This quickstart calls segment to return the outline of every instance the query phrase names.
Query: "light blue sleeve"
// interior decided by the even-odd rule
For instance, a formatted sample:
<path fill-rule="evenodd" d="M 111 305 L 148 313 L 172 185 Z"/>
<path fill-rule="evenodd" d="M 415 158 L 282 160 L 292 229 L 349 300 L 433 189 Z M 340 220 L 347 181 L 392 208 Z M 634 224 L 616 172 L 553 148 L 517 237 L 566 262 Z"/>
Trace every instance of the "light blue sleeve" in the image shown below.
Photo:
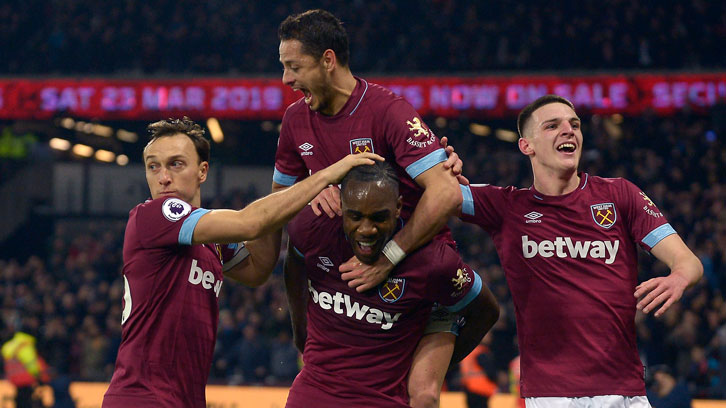
<path fill-rule="evenodd" d="M 644 244 L 651 248 L 651 249 L 663 239 L 668 236 L 676 233 L 673 227 L 668 223 L 666 223 L 658 227 L 653 230 L 642 239 L 643 244 Z"/>
<path fill-rule="evenodd" d="M 275 167 L 273 174 L 273 182 L 281 185 L 288 186 L 292 186 L 297 180 L 297 176 L 288 175 L 281 172 Z"/>
<path fill-rule="evenodd" d="M 473 216 L 475 215 L 475 209 L 474 204 L 473 197 L 470 186 L 466 185 L 460 185 L 460 190 L 461 188 L 463 198 L 462 205 L 462 214 Z"/>
<path fill-rule="evenodd" d="M 194 230 L 201 216 L 211 211 L 207 209 L 198 208 L 191 213 L 183 222 L 182 226 L 179 232 L 178 240 L 179 244 L 184 245 L 192 245 L 192 239 Z"/>
<path fill-rule="evenodd" d="M 413 180 L 422 173 L 439 163 L 446 161 L 447 157 L 444 149 L 442 148 L 434 151 L 419 159 L 405 168 L 406 171 Z"/>

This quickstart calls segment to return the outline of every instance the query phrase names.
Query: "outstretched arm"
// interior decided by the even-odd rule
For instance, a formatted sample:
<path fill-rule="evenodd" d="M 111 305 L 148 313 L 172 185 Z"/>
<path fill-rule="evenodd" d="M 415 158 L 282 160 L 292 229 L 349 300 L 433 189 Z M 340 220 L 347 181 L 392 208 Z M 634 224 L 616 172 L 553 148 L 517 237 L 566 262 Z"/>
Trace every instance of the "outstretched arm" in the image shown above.
<path fill-rule="evenodd" d="M 646 313 L 658 308 L 654 315 L 659 317 L 674 303 L 680 299 L 685 289 L 694 285 L 698 282 L 703 274 L 703 267 L 700 261 L 677 234 L 671 234 L 662 240 L 651 249 L 651 253 L 670 268 L 670 275 L 663 277 L 658 277 L 650 279 L 637 286 L 634 296 L 640 299 L 636 307 Z"/>
<path fill-rule="evenodd" d="M 300 352 L 303 352 L 307 335 L 307 302 L 308 298 L 307 281 L 307 277 L 304 265 L 304 261 L 288 241 L 288 249 L 284 267 L 284 279 L 289 310 L 291 318 L 293 333 L 293 342 Z"/>
<path fill-rule="evenodd" d="M 330 184 L 339 182 L 351 168 L 360 165 L 373 164 L 375 160 L 384 160 L 380 156 L 369 153 L 348 156 L 287 189 L 271 194 L 252 203 L 240 211 L 226 210 L 213 210 L 200 217 L 194 231 L 192 240 L 193 244 L 206 243 L 231 243 L 254 239 L 282 228 L 286 223 L 323 189 Z"/>

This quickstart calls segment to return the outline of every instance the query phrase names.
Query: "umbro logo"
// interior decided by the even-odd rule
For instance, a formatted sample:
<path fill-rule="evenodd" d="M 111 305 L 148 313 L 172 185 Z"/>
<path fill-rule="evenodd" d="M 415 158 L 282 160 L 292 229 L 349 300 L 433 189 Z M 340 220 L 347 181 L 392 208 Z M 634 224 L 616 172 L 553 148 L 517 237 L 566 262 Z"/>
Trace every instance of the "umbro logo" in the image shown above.
<path fill-rule="evenodd" d="M 300 154 L 304 156 L 307 155 L 311 155 L 314 153 L 310 151 L 314 146 L 311 144 L 307 142 L 306 142 L 298 147 L 302 150 L 304 151 Z"/>
<path fill-rule="evenodd" d="M 330 268 L 334 266 L 334 264 L 331 260 L 330 258 L 324 256 L 320 256 L 318 257 L 319 261 L 316 266 L 326 272 L 330 272 Z"/>
<path fill-rule="evenodd" d="M 538 218 L 540 218 L 544 215 L 540 213 L 535 211 L 533 211 L 529 213 L 524 215 L 525 219 L 526 217 L 527 219 L 526 223 L 540 223 L 543 221 Z"/>

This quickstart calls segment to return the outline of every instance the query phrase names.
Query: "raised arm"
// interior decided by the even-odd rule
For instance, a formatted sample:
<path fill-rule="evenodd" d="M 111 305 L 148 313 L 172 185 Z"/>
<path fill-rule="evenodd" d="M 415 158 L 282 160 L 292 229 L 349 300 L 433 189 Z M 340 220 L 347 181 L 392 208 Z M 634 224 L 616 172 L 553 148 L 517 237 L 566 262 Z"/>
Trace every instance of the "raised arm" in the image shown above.
<path fill-rule="evenodd" d="M 252 203 L 240 211 L 226 210 L 213 210 L 201 216 L 195 228 L 192 240 L 193 244 L 206 243 L 231 243 L 254 239 L 277 230 L 283 226 L 312 199 L 322 190 L 330 184 L 339 182 L 346 173 L 353 167 L 358 165 L 371 164 L 376 160 L 384 160 L 380 156 L 369 153 L 348 156 L 285 190 L 273 193 Z"/>
<path fill-rule="evenodd" d="M 661 306 L 654 314 L 658 318 L 674 303 L 680 299 L 685 289 L 694 285 L 699 281 L 703 274 L 703 267 L 700 261 L 677 234 L 672 234 L 664 238 L 651 249 L 651 253 L 670 268 L 670 275 L 663 277 L 658 277 L 650 279 L 637 286 L 634 296 L 640 299 L 636 307 L 646 314 Z"/>

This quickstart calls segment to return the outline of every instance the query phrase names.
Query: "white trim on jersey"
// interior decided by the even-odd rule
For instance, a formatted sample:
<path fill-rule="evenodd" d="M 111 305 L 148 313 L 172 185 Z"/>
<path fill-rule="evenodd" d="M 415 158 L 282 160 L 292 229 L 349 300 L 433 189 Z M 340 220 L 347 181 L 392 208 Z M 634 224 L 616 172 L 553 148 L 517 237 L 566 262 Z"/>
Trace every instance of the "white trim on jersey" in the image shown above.
<path fill-rule="evenodd" d="M 234 245 L 235 250 L 234 255 L 229 261 L 223 263 L 223 267 L 222 270 L 224 274 L 239 264 L 247 258 L 250 254 L 243 242 L 233 244 L 229 244 L 230 249 Z"/>
<path fill-rule="evenodd" d="M 352 116 L 353 114 L 357 109 L 361 103 L 367 91 L 368 87 L 368 82 L 364 79 L 361 78 L 361 79 L 365 84 L 365 88 L 358 102 L 354 108 L 349 114 L 349 116 Z"/>

